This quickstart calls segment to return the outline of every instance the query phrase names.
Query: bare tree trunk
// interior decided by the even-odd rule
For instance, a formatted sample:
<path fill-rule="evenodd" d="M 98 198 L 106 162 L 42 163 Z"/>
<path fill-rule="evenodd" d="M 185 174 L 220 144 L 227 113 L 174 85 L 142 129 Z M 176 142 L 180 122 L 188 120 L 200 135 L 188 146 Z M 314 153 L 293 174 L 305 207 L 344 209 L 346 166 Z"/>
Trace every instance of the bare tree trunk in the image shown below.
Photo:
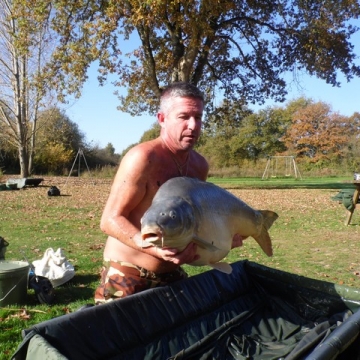
<path fill-rule="evenodd" d="M 29 176 L 28 167 L 28 155 L 26 149 L 27 148 L 23 146 L 19 146 L 19 155 L 20 169 L 20 173 L 21 177 L 27 177 Z"/>
<path fill-rule="evenodd" d="M 8 142 L 17 147 L 21 176 L 28 177 L 32 172 L 36 138 L 36 124 L 39 110 L 45 108 L 45 98 L 49 91 L 49 81 L 44 72 L 45 66 L 50 56 L 48 51 L 52 49 L 53 39 L 49 27 L 50 18 L 52 8 L 50 2 L 30 4 L 22 1 L 16 2 L 8 0 L 0 0 L 0 41 L 2 47 L 0 53 L 0 91 L 1 95 L 0 110 L 0 122 L 6 126 L 7 131 L 6 138 Z M 33 11 L 32 6 L 36 6 L 37 11 Z M 33 13 L 37 15 L 32 18 Z M 42 14 L 43 19 L 38 15 Z"/>
<path fill-rule="evenodd" d="M 14 67 L 14 71 L 15 79 L 14 83 L 15 95 L 16 121 L 17 125 L 18 145 L 18 149 L 21 177 L 28 177 L 29 173 L 28 164 L 27 137 L 27 124 L 26 97 L 24 92 L 26 81 L 26 56 L 19 57 L 15 52 L 14 61 L 13 59 Z"/>
<path fill-rule="evenodd" d="M 36 135 L 35 137 L 36 127 L 36 123 L 35 119 L 32 123 L 31 135 L 29 145 L 30 151 L 29 149 L 28 158 L 28 171 L 30 175 L 32 172 L 33 160 L 35 151 L 35 141 Z"/>

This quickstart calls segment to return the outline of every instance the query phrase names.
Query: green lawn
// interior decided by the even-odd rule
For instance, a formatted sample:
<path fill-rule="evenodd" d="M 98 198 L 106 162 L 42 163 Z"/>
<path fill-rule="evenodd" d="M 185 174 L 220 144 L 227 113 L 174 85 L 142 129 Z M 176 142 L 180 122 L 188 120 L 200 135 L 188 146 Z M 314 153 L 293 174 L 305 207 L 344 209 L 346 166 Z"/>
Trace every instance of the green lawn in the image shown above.
<path fill-rule="evenodd" d="M 269 178 L 263 180 L 259 178 L 209 178 L 208 180 L 220 186 L 228 188 L 257 188 L 262 189 L 266 188 L 285 189 L 294 189 L 298 188 L 311 189 L 332 189 L 353 188 L 352 179 L 348 177 L 320 177 L 308 178 L 296 179 L 292 177 L 278 177 L 276 178 Z"/>
<path fill-rule="evenodd" d="M 56 289 L 56 302 L 53 306 L 40 305 L 33 292 L 29 290 L 25 304 L 0 307 L 0 359 L 8 359 L 21 341 L 21 330 L 39 322 L 74 311 L 84 304 L 92 302 L 93 294 L 98 283 L 105 235 L 99 230 L 99 223 L 102 211 L 109 192 L 111 180 L 97 179 L 95 183 L 90 179 L 72 179 L 65 185 L 67 178 L 46 178 L 41 186 L 14 191 L 0 191 L 0 233 L 9 243 L 6 255 L 6 260 L 22 260 L 26 257 L 31 261 L 41 258 L 47 248 L 62 248 L 70 262 L 75 266 L 76 274 L 72 281 Z M 255 208 L 274 210 L 279 214 L 279 218 L 270 230 L 274 249 L 274 257 L 268 258 L 253 239 L 246 240 L 243 247 L 234 249 L 225 260 L 231 262 L 247 259 L 278 269 L 348 286 L 360 288 L 360 266 L 357 260 L 360 256 L 360 211 L 357 209 L 349 226 L 344 225 L 346 210 L 344 206 L 330 198 L 338 193 L 339 189 L 352 187 L 352 179 L 332 177 L 296 180 L 289 178 L 278 178 L 266 180 L 254 179 L 220 179 L 210 178 L 209 181 L 226 188 Z M 62 196 L 47 198 L 47 190 L 49 185 L 55 185 L 60 188 Z M 186 266 L 186 270 L 192 275 L 209 269 L 206 267 L 196 267 Z"/>

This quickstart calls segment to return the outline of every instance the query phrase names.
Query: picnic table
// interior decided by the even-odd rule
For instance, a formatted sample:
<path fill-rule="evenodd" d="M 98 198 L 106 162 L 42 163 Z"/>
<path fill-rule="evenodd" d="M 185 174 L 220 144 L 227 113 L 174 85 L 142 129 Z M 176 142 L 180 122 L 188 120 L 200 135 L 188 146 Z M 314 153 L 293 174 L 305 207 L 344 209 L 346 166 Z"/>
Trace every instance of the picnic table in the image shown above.
<path fill-rule="evenodd" d="M 354 181 L 353 183 L 355 187 L 355 189 L 352 201 L 353 202 L 353 206 L 349 209 L 347 209 L 347 213 L 345 223 L 345 225 L 349 225 L 350 222 L 354 211 L 355 211 L 356 206 L 359 201 L 360 197 L 360 181 Z"/>

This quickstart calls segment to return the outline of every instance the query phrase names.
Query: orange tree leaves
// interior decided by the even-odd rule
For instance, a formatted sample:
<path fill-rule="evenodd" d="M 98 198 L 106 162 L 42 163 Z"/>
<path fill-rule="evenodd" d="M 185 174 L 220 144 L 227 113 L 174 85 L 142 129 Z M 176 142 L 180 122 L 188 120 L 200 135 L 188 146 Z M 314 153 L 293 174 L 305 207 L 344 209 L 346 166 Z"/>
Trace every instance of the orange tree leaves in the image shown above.
<path fill-rule="evenodd" d="M 311 103 L 304 107 L 300 108 L 292 114 L 292 123 L 284 137 L 284 141 L 289 149 L 293 150 L 296 155 L 300 157 L 308 157 L 311 162 L 321 163 L 322 161 L 337 158 L 339 159 L 344 156 L 346 147 L 351 133 L 351 123 L 349 118 L 332 111 L 328 104 L 320 102 Z"/>

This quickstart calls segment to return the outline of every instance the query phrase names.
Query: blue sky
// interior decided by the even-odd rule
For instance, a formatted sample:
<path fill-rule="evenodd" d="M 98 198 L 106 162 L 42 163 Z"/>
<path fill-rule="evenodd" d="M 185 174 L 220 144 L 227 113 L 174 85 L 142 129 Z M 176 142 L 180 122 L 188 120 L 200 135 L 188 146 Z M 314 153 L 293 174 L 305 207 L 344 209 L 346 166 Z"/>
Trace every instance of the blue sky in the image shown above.
<path fill-rule="evenodd" d="M 80 130 L 85 134 L 87 141 L 94 145 L 104 147 L 111 142 L 118 154 L 130 145 L 138 142 L 143 133 L 150 128 L 156 120 L 155 116 L 146 115 L 139 117 L 133 117 L 116 109 L 119 104 L 118 98 L 114 95 L 115 88 L 111 83 L 112 79 L 109 77 L 107 85 L 101 87 L 98 83 L 96 67 L 92 66 L 89 72 L 89 78 L 84 86 L 81 98 L 69 105 L 65 110 L 70 119 L 78 124 Z M 352 115 L 356 111 L 360 112 L 360 78 L 353 79 L 348 83 L 340 75 L 339 79 L 342 84 L 340 88 L 335 88 L 321 80 L 305 75 L 301 75 L 298 79 L 301 88 L 293 84 L 289 81 L 287 101 L 303 96 L 310 98 L 316 101 L 323 101 L 331 105 L 333 110 L 338 112 L 343 115 L 348 116 Z M 360 56 L 360 35 L 358 32 L 353 39 L 356 53 Z M 249 106 L 256 111 L 267 106 L 272 106 L 276 104 L 270 100 L 260 107 Z M 276 105 L 282 106 L 284 104 L 278 103 Z M 291 80 L 293 76 L 289 76 L 288 79 Z M 358 64 L 360 64 L 360 59 L 358 59 Z"/>

